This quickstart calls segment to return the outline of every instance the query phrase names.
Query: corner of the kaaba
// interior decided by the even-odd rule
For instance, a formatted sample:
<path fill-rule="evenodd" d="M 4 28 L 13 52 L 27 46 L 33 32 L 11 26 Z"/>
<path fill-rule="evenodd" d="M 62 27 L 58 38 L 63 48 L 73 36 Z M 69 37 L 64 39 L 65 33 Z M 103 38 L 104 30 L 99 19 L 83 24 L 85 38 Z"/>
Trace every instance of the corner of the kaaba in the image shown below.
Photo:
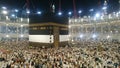
<path fill-rule="evenodd" d="M 68 17 L 64 15 L 62 16 L 60 16 L 54 13 L 50 12 L 45 12 L 47 13 L 44 13 L 40 15 L 31 14 L 30 17 L 30 23 L 29 28 L 30 26 L 29 32 L 30 36 L 29 37 L 30 45 L 35 45 L 39 47 L 56 47 L 60 46 L 58 47 L 63 46 L 61 47 L 68 45 L 67 37 L 68 33 Z M 46 46 L 43 46 L 44 45 Z"/>

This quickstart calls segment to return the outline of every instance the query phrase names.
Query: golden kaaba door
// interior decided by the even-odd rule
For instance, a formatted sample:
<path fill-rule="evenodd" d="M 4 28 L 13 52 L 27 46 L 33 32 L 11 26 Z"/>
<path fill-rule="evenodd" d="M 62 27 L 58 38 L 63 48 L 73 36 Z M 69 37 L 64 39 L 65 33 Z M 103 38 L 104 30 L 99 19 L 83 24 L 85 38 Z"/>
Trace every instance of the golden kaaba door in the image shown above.
<path fill-rule="evenodd" d="M 53 30 L 54 34 L 53 32 L 54 38 L 54 46 L 57 47 L 59 46 L 59 27 L 55 26 L 54 26 Z"/>

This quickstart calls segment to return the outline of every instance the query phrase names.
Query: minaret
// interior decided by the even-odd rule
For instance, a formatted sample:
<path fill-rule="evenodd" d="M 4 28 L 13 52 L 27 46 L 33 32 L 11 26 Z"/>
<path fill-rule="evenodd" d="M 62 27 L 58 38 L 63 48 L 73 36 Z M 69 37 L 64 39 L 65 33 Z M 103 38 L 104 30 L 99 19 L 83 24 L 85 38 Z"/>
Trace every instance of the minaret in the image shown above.
<path fill-rule="evenodd" d="M 104 1 L 104 6 L 107 6 L 107 0 Z"/>
<path fill-rule="evenodd" d="M 52 11 L 54 14 L 55 10 L 55 5 L 53 3 L 52 7 Z"/>
<path fill-rule="evenodd" d="M 103 10 L 105 15 L 106 13 L 107 15 L 107 8 L 108 2 L 109 1 L 105 0 L 104 3 Z"/>
<path fill-rule="evenodd" d="M 50 11 L 53 13 L 55 13 L 55 5 L 54 4 L 50 4 Z"/>

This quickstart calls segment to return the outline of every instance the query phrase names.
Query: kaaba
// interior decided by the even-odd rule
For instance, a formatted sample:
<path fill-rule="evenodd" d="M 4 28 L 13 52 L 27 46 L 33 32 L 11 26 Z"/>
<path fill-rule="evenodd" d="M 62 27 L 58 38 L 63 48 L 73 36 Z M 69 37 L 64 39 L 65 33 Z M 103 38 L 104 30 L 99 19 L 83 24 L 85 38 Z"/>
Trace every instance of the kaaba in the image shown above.
<path fill-rule="evenodd" d="M 56 14 L 52 12 L 48 12 L 44 13 L 40 15 L 34 15 L 36 14 L 30 15 L 30 24 L 29 29 L 30 27 L 29 32 L 30 36 L 29 34 L 29 40 L 30 42 L 43 43 L 54 44 L 54 46 L 59 46 L 60 42 L 64 42 L 68 41 L 68 20 L 67 16 L 61 15 L 61 16 Z"/>

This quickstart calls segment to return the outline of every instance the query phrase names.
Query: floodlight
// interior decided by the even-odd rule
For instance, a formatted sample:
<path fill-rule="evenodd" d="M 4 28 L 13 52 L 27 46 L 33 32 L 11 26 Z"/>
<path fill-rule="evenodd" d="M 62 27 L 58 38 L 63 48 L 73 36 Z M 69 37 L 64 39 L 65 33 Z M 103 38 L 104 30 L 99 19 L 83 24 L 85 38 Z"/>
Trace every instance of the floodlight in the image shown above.
<path fill-rule="evenodd" d="M 62 12 L 59 12 L 58 15 L 62 15 Z"/>

